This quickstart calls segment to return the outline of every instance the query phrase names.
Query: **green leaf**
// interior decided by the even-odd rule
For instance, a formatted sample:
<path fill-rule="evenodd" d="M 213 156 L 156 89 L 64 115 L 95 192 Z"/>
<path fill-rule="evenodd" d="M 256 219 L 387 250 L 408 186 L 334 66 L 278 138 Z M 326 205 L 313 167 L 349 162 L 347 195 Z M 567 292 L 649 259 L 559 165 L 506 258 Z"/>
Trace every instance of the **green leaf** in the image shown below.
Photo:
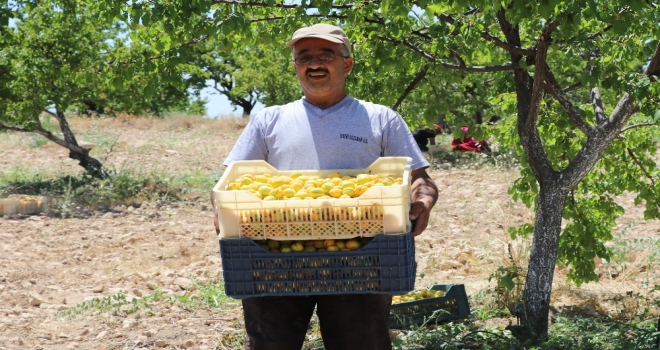
<path fill-rule="evenodd" d="M 499 281 L 501 285 L 507 289 L 508 290 L 512 290 L 515 286 L 514 278 L 515 276 L 511 274 L 504 274 Z"/>
<path fill-rule="evenodd" d="M 548 0 L 540 0 L 538 10 L 539 8 L 539 13 L 542 17 L 546 19 L 550 18 L 553 14 L 554 10 L 554 5 Z"/>
<path fill-rule="evenodd" d="M 387 17 L 389 10 L 390 1 L 388 0 L 382 0 L 380 10 L 381 8 L 381 14 L 383 17 Z"/>
<path fill-rule="evenodd" d="M 629 24 L 626 20 L 616 19 L 618 20 L 614 20 L 612 24 L 612 28 L 615 34 L 622 35 L 626 34 L 626 33 L 629 28 Z"/>
<path fill-rule="evenodd" d="M 112 83 L 113 87 L 117 90 L 121 90 L 123 88 L 124 82 L 123 78 L 120 76 L 118 76 L 112 79 Z"/>
<path fill-rule="evenodd" d="M 452 135 L 454 139 L 458 139 L 462 140 L 465 137 L 466 133 L 460 128 L 463 126 L 455 126 L 453 131 Z"/>
<path fill-rule="evenodd" d="M 429 17 L 429 18 L 433 18 L 435 14 L 442 14 L 445 9 L 444 6 L 443 6 L 439 4 L 432 4 L 434 5 L 430 5 L 426 8 L 426 12 Z"/>
<path fill-rule="evenodd" d="M 153 84 L 147 84 L 145 88 L 143 93 L 144 95 L 143 97 L 147 99 L 149 99 L 154 95 L 155 89 Z"/>

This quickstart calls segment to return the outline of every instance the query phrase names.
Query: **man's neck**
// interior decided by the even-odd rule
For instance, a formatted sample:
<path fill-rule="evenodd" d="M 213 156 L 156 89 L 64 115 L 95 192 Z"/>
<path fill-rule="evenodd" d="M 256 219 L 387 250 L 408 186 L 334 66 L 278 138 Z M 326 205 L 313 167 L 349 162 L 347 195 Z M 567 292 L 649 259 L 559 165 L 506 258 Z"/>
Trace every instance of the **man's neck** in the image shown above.
<path fill-rule="evenodd" d="M 342 100 L 348 95 L 344 91 L 341 95 L 333 96 L 332 98 L 328 98 L 324 97 L 315 99 L 310 97 L 306 95 L 305 98 L 307 102 L 323 110 L 327 109 L 333 106 L 338 103 Z"/>

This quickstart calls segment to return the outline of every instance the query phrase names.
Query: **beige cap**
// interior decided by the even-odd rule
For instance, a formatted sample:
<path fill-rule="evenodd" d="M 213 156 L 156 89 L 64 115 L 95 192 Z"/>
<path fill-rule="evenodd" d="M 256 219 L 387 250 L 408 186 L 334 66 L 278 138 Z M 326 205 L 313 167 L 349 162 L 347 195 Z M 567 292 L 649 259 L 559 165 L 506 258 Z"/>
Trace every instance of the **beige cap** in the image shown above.
<path fill-rule="evenodd" d="M 349 53 L 351 52 L 351 44 L 345 32 L 339 27 L 327 24 L 316 24 L 309 27 L 304 27 L 297 30 L 293 35 L 291 40 L 287 42 L 287 46 L 293 47 L 297 41 L 306 38 L 320 38 L 331 42 L 343 44 L 347 48 Z"/>

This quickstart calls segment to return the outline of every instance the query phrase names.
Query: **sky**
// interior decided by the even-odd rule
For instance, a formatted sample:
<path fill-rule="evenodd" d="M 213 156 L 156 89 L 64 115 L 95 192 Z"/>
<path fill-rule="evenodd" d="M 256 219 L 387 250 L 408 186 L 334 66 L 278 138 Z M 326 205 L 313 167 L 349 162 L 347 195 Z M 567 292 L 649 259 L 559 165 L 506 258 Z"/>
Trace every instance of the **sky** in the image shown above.
<path fill-rule="evenodd" d="M 232 111 L 233 107 L 225 96 L 220 94 L 212 88 L 206 88 L 201 91 L 201 97 L 208 99 L 206 106 L 207 112 L 206 117 L 215 118 L 225 116 L 231 116 L 242 117 L 243 108 L 237 106 L 235 111 Z M 265 107 L 262 103 L 257 103 L 253 109 L 251 115 L 253 115 L 257 112 Z"/>

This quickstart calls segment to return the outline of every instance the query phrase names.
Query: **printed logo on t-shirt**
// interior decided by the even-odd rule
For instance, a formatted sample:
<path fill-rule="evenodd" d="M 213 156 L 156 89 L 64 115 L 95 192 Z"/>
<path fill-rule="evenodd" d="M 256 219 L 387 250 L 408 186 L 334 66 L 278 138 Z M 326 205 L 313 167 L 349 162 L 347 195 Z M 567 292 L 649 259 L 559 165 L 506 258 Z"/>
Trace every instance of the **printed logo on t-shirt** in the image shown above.
<path fill-rule="evenodd" d="M 361 137 L 348 134 L 340 134 L 340 138 L 345 139 L 347 139 L 360 142 L 367 144 L 369 139 Z"/>

